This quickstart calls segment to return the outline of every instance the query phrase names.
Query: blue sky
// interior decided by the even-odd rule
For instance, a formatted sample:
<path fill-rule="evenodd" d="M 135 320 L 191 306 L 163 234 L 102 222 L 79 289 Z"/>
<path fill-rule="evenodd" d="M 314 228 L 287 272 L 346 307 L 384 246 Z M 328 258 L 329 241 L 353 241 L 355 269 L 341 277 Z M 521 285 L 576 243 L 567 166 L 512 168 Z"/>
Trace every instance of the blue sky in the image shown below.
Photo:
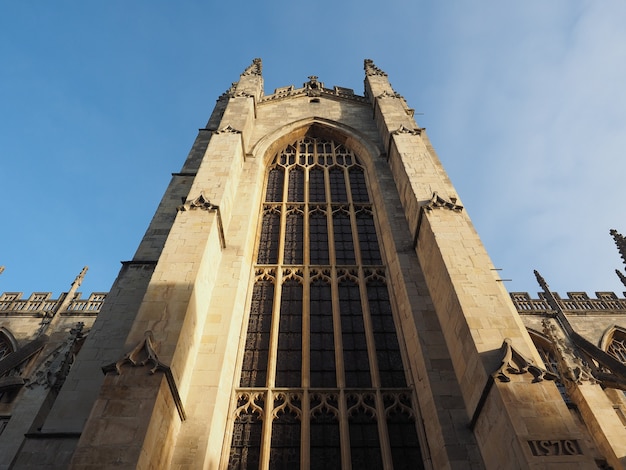
<path fill-rule="evenodd" d="M 383 1 L 308 2 L 294 1 L 253 2 L 242 6 L 227 2 L 167 1 L 49 2 L 3 2 L 0 10 L 0 262 L 6 269 L 0 277 L 0 292 L 66 291 L 84 264 L 91 267 L 80 291 L 108 291 L 123 261 L 131 259 L 173 172 L 179 171 L 199 128 L 204 126 L 217 98 L 256 56 L 262 58 L 266 95 L 279 86 L 300 85 L 313 73 L 326 84 L 363 90 L 363 59 L 370 58 L 388 74 L 393 87 L 416 109 L 418 123 L 426 129 L 481 237 L 510 291 L 539 291 L 532 271 L 537 268 L 555 291 L 625 291 L 613 270 L 625 270 L 608 230 L 614 228 L 626 235 L 626 164 L 626 3 L 616 0 L 597 2 L 576 0 L 512 2 L 492 1 L 466 2 Z"/>

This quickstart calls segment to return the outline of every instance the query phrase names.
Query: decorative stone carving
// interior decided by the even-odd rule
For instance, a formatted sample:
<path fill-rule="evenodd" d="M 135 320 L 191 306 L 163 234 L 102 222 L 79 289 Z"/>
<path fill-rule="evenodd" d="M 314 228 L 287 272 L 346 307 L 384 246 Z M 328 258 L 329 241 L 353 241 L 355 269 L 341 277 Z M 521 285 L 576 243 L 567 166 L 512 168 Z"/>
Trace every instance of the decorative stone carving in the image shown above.
<path fill-rule="evenodd" d="M 413 128 L 413 129 L 405 127 L 406 126 L 402 125 L 397 129 L 398 130 L 392 131 L 392 135 L 406 134 L 417 135 L 421 135 L 422 129 L 418 128 Z"/>
<path fill-rule="evenodd" d="M 509 338 L 505 338 L 501 347 L 501 351 L 503 355 L 500 367 L 493 374 L 494 378 L 498 378 L 502 382 L 510 382 L 511 380 L 507 373 L 516 375 L 520 374 L 531 373 L 533 376 L 533 383 L 543 381 L 544 379 L 551 380 L 555 380 L 558 378 L 555 374 L 535 365 L 533 360 L 527 358 L 518 351 L 512 345 L 512 340 Z"/>
<path fill-rule="evenodd" d="M 563 360 L 558 364 L 563 379 L 567 380 L 570 384 L 575 383 L 580 384 L 584 381 L 603 384 L 601 386 L 626 390 L 626 365 L 593 344 L 576 332 L 571 325 L 555 296 L 550 290 L 548 285 L 544 278 L 535 270 L 534 272 L 538 282 L 543 289 L 545 298 L 549 306 L 554 312 L 554 317 L 561 329 L 562 333 L 553 324 L 546 330 L 546 334 L 552 334 L 555 349 Z"/>
<path fill-rule="evenodd" d="M 259 75 L 259 77 L 262 73 L 262 61 L 260 58 L 257 58 L 253 59 L 252 64 L 247 68 L 246 68 L 242 74 L 242 76 L 255 75 Z"/>
<path fill-rule="evenodd" d="M 34 340 L 26 344 L 18 350 L 7 355 L 0 360 L 0 377 L 7 375 L 41 350 L 48 341 L 48 337 L 46 335 L 42 335 Z"/>
<path fill-rule="evenodd" d="M 199 209 L 211 212 L 215 212 L 217 216 L 218 231 L 220 239 L 220 242 L 222 249 L 226 247 L 223 225 L 219 206 L 212 204 L 209 199 L 204 196 L 202 192 L 195 200 L 185 200 L 183 197 L 183 204 L 177 207 L 177 212 L 182 212 Z"/>
<path fill-rule="evenodd" d="M 115 371 L 117 375 L 121 375 L 123 366 L 129 364 L 134 367 L 142 367 L 147 365 L 151 366 L 148 374 L 154 374 L 157 372 L 163 372 L 166 377 L 172 397 L 176 405 L 181 420 L 185 420 L 186 416 L 180 396 L 170 367 L 159 360 L 153 345 L 153 333 L 149 330 L 144 333 L 144 338 L 130 352 L 126 354 L 116 362 L 103 366 L 101 371 L 105 374 Z"/>
<path fill-rule="evenodd" d="M 542 322 L 543 332 L 552 342 L 557 363 L 557 367 L 563 380 L 570 381 L 578 384 L 582 384 L 586 381 L 592 383 L 597 383 L 589 366 L 577 355 L 575 350 L 561 331 L 554 323 L 545 319 Z"/>
<path fill-rule="evenodd" d="M 621 256 L 622 260 L 626 263 L 626 237 L 625 237 L 614 229 L 610 229 L 610 233 L 613 237 Z"/>
<path fill-rule="evenodd" d="M 184 204 L 177 208 L 178 211 L 183 211 L 199 209 L 204 210 L 211 211 L 220 209 L 219 207 L 211 203 L 209 199 L 205 197 L 202 191 L 199 196 L 195 199 L 190 201 L 188 200 L 183 200 Z"/>
<path fill-rule="evenodd" d="M 364 63 L 364 67 L 366 75 L 367 76 L 387 76 L 387 74 L 377 67 L 375 65 L 372 59 L 365 59 Z"/>
<path fill-rule="evenodd" d="M 332 89 L 324 88 L 324 84 L 318 81 L 316 76 L 311 76 L 312 80 L 303 84 L 302 88 L 296 89 L 292 86 L 277 88 L 272 95 L 265 96 L 260 99 L 261 102 L 277 100 L 300 96 L 309 96 L 313 97 L 326 96 L 335 98 L 338 97 L 361 103 L 370 103 L 365 97 L 354 94 L 352 89 L 335 86 Z"/>
<path fill-rule="evenodd" d="M 324 84 L 318 81 L 318 77 L 313 75 L 308 77 L 309 81 L 303 84 L 307 96 L 319 97 L 324 89 Z"/>
<path fill-rule="evenodd" d="M 157 370 L 164 370 L 170 367 L 160 361 L 159 360 L 152 344 L 153 338 L 152 332 L 149 330 L 144 333 L 144 339 L 138 343 L 136 347 L 116 362 L 103 367 L 103 371 L 108 372 L 115 370 L 119 374 L 121 374 L 121 369 L 123 365 L 130 364 L 133 366 L 144 366 L 151 362 L 152 366 L 150 370 L 150 374 L 154 374 Z"/>
<path fill-rule="evenodd" d="M 45 388 L 52 388 L 58 391 L 65 381 L 76 355 L 80 349 L 86 337 L 83 333 L 84 322 L 79 322 L 70 330 L 68 339 L 48 355 L 44 362 L 35 370 L 31 377 L 25 380 L 26 387 L 31 388 L 37 385 L 41 385 Z"/>
<path fill-rule="evenodd" d="M 234 128 L 229 124 L 215 131 L 214 130 L 214 134 L 239 134 L 243 133 L 241 131 Z"/>
<path fill-rule="evenodd" d="M 455 211 L 459 212 L 463 210 L 463 206 L 456 204 L 457 199 L 452 197 L 448 200 L 438 195 L 438 194 L 435 190 L 432 197 L 429 202 L 423 205 L 424 209 L 431 210 L 437 208 L 446 208 Z"/>

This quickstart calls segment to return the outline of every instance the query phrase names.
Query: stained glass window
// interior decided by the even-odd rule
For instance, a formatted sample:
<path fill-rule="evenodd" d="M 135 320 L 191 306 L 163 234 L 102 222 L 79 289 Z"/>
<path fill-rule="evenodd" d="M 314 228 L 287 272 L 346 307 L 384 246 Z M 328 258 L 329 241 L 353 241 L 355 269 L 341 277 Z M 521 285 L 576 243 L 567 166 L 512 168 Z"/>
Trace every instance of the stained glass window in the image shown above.
<path fill-rule="evenodd" d="M 423 468 L 413 403 L 414 391 L 408 387 L 379 238 L 366 170 L 358 156 L 336 141 L 307 136 L 291 144 L 277 154 L 268 169 L 259 230 L 254 283 L 252 288 L 239 385 L 233 397 L 233 434 L 230 448 L 229 469 L 336 469 L 351 465 L 353 469 L 380 469 L 393 461 L 394 468 Z"/>

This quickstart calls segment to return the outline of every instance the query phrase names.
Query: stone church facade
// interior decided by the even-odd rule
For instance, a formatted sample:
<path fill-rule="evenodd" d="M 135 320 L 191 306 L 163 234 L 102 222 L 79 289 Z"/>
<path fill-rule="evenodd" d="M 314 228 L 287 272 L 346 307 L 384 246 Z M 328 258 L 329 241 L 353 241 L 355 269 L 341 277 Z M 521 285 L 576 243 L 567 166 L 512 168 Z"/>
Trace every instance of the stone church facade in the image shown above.
<path fill-rule="evenodd" d="M 385 72 L 366 59 L 364 95 L 342 87 L 327 87 L 313 75 L 299 89 L 289 85 L 264 95 L 261 59 L 256 59 L 220 98 L 179 172 L 175 173 L 132 260 L 125 262 L 109 293 L 95 293 L 83 300 L 77 290 L 86 269 L 58 300 L 39 292 L 24 300 L 19 292 L 0 295 L 0 468 L 153 468 L 265 469 L 626 468 L 626 300 L 611 293 L 571 293 L 561 299 L 536 272 L 542 294 L 507 293 L 434 149 L 404 99 L 393 89 Z M 612 232 L 623 258 L 626 254 L 623 236 Z"/>

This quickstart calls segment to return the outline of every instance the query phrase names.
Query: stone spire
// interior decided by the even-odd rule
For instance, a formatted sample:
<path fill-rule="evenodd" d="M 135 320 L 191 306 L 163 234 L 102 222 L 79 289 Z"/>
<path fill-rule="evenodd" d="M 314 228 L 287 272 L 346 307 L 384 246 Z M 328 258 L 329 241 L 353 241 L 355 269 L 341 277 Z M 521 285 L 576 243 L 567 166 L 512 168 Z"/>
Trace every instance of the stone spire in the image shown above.
<path fill-rule="evenodd" d="M 613 237 L 618 249 L 622 259 L 626 265 L 626 237 L 619 233 L 614 229 L 610 229 L 610 233 Z"/>
<path fill-rule="evenodd" d="M 71 286 L 68 292 L 63 299 L 58 305 L 56 309 L 46 314 L 42 320 L 37 336 L 43 335 L 49 328 L 52 323 L 58 321 L 59 316 L 57 313 L 67 310 L 70 303 L 75 297 L 77 289 L 79 288 L 88 270 L 88 266 L 84 266 L 80 273 L 76 276 L 75 280 L 71 284 Z"/>
<path fill-rule="evenodd" d="M 247 67 L 241 75 L 243 76 L 252 75 L 262 75 L 262 62 L 261 58 L 254 58 L 251 65 Z"/>
<path fill-rule="evenodd" d="M 626 237 L 625 237 L 614 229 L 610 229 L 610 233 L 613 237 L 619 252 L 624 263 L 626 264 Z M 620 279 L 622 283 L 626 286 L 626 277 L 623 273 L 616 269 L 616 274 Z"/>
<path fill-rule="evenodd" d="M 378 75 L 379 76 L 386 76 L 388 75 L 374 64 L 373 60 L 369 59 L 365 59 L 364 62 L 364 67 L 366 76 Z"/>

